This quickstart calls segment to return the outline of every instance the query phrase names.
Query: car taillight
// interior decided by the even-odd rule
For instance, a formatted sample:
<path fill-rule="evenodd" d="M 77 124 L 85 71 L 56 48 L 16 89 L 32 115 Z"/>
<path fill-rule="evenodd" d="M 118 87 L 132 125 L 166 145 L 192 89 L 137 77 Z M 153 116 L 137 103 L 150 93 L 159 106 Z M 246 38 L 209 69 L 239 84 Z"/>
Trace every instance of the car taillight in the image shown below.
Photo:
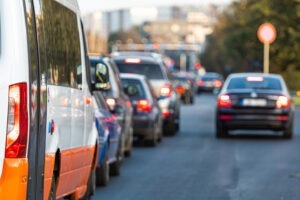
<path fill-rule="evenodd" d="M 27 90 L 27 83 L 18 83 L 20 84 L 11 85 L 9 88 L 8 110 L 7 129 L 6 143 L 5 158 L 22 158 L 26 157 L 27 142 L 28 132 L 28 125 Z"/>
<path fill-rule="evenodd" d="M 220 88 L 222 85 L 222 81 L 218 80 L 217 80 L 213 81 L 214 88 L 215 87 Z"/>
<path fill-rule="evenodd" d="M 177 86 L 176 88 L 176 92 L 178 92 L 180 94 L 184 94 L 185 92 L 185 88 L 182 86 Z"/>
<path fill-rule="evenodd" d="M 231 100 L 229 95 L 225 94 L 226 95 L 220 95 L 218 98 L 218 106 L 224 108 L 228 108 L 232 106 Z"/>
<path fill-rule="evenodd" d="M 114 110 L 115 109 L 116 101 L 114 98 L 106 98 L 106 102 L 110 110 Z"/>
<path fill-rule="evenodd" d="M 285 96 L 282 95 L 278 96 L 278 98 L 276 104 L 276 108 L 289 108 L 291 103 L 289 98 Z"/>
<path fill-rule="evenodd" d="M 152 111 L 152 107 L 150 102 L 147 100 L 142 99 L 144 100 L 139 100 L 137 103 L 137 112 L 145 112 L 147 113 Z"/>
<path fill-rule="evenodd" d="M 170 85 L 165 85 L 162 87 L 161 88 L 160 92 L 161 96 L 170 97 L 172 94 L 172 86 Z"/>
<path fill-rule="evenodd" d="M 204 84 L 205 83 L 201 80 L 198 80 L 197 83 L 198 86 L 203 86 Z"/>
<path fill-rule="evenodd" d="M 169 117 L 171 115 L 170 111 L 162 111 L 162 115 L 165 117 Z"/>

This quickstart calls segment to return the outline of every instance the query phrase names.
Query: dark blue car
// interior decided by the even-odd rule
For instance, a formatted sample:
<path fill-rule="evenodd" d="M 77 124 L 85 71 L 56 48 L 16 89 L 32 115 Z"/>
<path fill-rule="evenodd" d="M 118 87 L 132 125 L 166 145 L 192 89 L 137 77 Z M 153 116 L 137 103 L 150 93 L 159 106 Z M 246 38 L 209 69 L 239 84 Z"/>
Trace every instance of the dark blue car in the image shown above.
<path fill-rule="evenodd" d="M 96 121 L 95 121 L 98 132 L 99 139 L 99 143 L 98 156 L 99 154 L 96 175 L 96 179 L 97 185 L 106 186 L 109 180 L 109 175 L 120 175 L 121 157 L 122 159 L 120 146 L 121 136 L 121 128 L 115 116 L 110 112 L 102 95 L 101 92 L 94 92 L 94 96 L 96 104 L 95 107 L 95 117 Z"/>

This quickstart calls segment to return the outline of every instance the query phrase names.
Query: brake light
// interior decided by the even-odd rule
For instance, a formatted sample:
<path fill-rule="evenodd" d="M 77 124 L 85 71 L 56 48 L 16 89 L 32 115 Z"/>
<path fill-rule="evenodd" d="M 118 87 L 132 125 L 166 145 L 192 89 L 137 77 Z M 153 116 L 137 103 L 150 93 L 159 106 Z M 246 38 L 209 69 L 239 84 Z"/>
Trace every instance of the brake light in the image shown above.
<path fill-rule="evenodd" d="M 197 83 L 198 86 L 203 86 L 204 84 L 205 83 L 201 80 L 198 80 Z"/>
<path fill-rule="evenodd" d="M 222 85 L 222 81 L 218 80 L 215 80 L 213 83 L 214 87 L 220 88 Z"/>
<path fill-rule="evenodd" d="M 218 101 L 218 106 L 224 108 L 228 108 L 232 106 L 231 100 L 229 95 L 226 94 L 224 95 L 219 96 Z"/>
<path fill-rule="evenodd" d="M 264 78 L 262 77 L 247 77 L 247 81 L 252 82 L 260 82 L 264 81 Z"/>
<path fill-rule="evenodd" d="M 6 143 L 5 158 L 24 158 L 26 155 L 27 144 L 28 130 L 28 119 L 27 96 L 27 83 L 18 83 L 20 84 L 11 85 L 9 88 L 9 94 L 7 128 Z"/>
<path fill-rule="evenodd" d="M 282 95 L 278 96 L 278 98 L 276 104 L 276 108 L 289 108 L 291 103 L 289 98 L 285 96 Z"/>
<path fill-rule="evenodd" d="M 114 110 L 115 109 L 116 101 L 114 98 L 108 98 L 107 97 L 106 102 L 110 110 Z"/>
<path fill-rule="evenodd" d="M 166 85 L 162 87 L 160 91 L 161 96 L 163 96 L 170 97 L 172 94 L 172 89 L 171 85 Z"/>
<path fill-rule="evenodd" d="M 176 88 L 176 92 L 178 92 L 180 94 L 184 94 L 185 92 L 185 88 L 182 86 L 177 86 Z"/>
<path fill-rule="evenodd" d="M 152 111 L 152 108 L 150 102 L 147 100 L 141 99 L 143 100 L 139 100 L 137 103 L 137 112 L 143 112 L 147 113 Z"/>
<path fill-rule="evenodd" d="M 227 121 L 231 120 L 234 118 L 230 115 L 220 115 L 219 118 L 220 120 Z"/>
<path fill-rule="evenodd" d="M 165 117 L 168 117 L 172 114 L 168 111 L 162 111 L 162 115 Z"/>
<path fill-rule="evenodd" d="M 131 63 L 136 64 L 141 63 L 141 59 L 135 58 L 127 58 L 126 60 L 125 58 L 125 63 Z"/>

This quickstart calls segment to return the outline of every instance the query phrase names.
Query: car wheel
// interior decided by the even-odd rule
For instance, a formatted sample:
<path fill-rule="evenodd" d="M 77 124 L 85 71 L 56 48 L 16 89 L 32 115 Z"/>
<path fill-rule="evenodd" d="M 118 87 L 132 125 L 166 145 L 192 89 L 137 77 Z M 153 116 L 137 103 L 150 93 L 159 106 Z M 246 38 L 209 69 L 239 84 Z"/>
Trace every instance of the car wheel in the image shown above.
<path fill-rule="evenodd" d="M 110 175 L 114 176 L 118 176 L 120 175 L 121 167 L 121 151 L 120 146 L 118 152 L 116 156 L 116 161 L 114 162 L 110 165 Z"/>
<path fill-rule="evenodd" d="M 291 139 L 293 136 L 293 125 L 289 125 L 283 132 L 283 137 L 287 139 Z"/>
<path fill-rule="evenodd" d="M 190 104 L 194 104 L 194 97 L 193 95 L 190 99 Z"/>
<path fill-rule="evenodd" d="M 155 131 L 155 129 L 154 127 L 153 134 L 153 135 L 151 139 L 146 141 L 147 145 L 152 146 L 150 147 L 155 147 L 157 144 L 158 138 L 157 140 L 157 135 Z"/>
<path fill-rule="evenodd" d="M 133 129 L 131 126 L 130 131 L 129 135 L 130 135 L 129 143 L 127 148 L 124 152 L 124 156 L 126 157 L 130 157 L 132 153 L 133 139 Z"/>
<path fill-rule="evenodd" d="M 221 122 L 217 122 L 219 123 L 216 123 L 216 137 L 219 138 L 224 138 L 228 136 L 228 130 Z"/>
<path fill-rule="evenodd" d="M 175 122 L 172 122 L 170 123 L 164 127 L 164 133 L 167 135 L 175 135 L 177 126 L 176 126 Z"/>
<path fill-rule="evenodd" d="M 109 170 L 108 155 L 106 151 L 106 155 L 104 160 L 103 161 L 102 165 L 99 167 L 97 167 L 96 172 L 96 182 L 97 186 L 107 186 L 107 185 L 109 181 Z"/>

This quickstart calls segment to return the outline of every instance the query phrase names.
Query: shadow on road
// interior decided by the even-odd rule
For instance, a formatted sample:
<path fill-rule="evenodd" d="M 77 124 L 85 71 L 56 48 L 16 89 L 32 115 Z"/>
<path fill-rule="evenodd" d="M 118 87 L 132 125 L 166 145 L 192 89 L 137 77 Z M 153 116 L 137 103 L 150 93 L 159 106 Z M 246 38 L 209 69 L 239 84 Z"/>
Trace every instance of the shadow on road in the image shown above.
<path fill-rule="evenodd" d="M 244 133 L 240 132 L 238 133 L 230 134 L 227 139 L 242 140 L 286 140 L 288 139 L 284 139 L 281 134 L 275 133 L 272 134 L 268 133 L 258 133 L 260 134 L 254 133 L 248 133 L 250 132 Z"/>

